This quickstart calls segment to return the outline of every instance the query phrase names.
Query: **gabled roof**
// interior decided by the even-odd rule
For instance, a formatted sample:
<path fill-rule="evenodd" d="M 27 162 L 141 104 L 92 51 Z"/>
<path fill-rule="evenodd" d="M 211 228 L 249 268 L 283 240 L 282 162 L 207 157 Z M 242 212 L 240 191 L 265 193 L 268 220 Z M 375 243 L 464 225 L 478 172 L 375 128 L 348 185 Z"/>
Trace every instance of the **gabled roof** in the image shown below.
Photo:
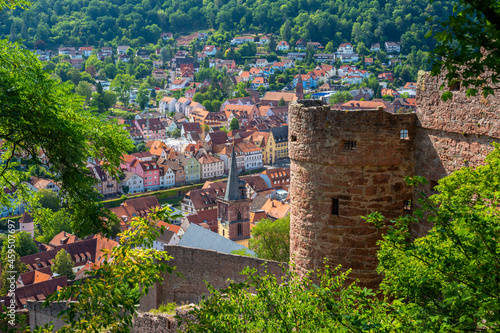
<path fill-rule="evenodd" d="M 207 135 L 212 143 L 212 145 L 214 145 L 225 144 L 228 140 L 227 134 L 223 131 L 215 131 L 217 132 L 208 133 Z"/>
<path fill-rule="evenodd" d="M 250 187 L 253 191 L 258 192 L 269 190 L 269 188 L 266 183 L 264 179 L 258 175 L 251 175 L 253 176 L 248 176 L 241 179 L 244 180 L 247 185 L 247 187 Z"/>
<path fill-rule="evenodd" d="M 186 193 L 186 197 L 189 197 L 194 207 L 197 211 L 205 209 L 210 208 L 217 205 L 216 201 L 217 195 L 213 188 L 206 188 L 204 189 L 199 189 L 191 190 L 190 192 Z"/>
<path fill-rule="evenodd" d="M 55 182 L 49 179 L 38 178 L 36 177 L 31 177 L 31 183 L 35 188 L 40 189 L 44 189 L 51 183 L 56 184 Z"/>
<path fill-rule="evenodd" d="M 415 89 L 417 88 L 417 84 L 414 82 L 407 82 L 404 87 L 406 89 Z"/>
<path fill-rule="evenodd" d="M 266 203 L 262 208 L 262 210 L 266 212 L 267 215 L 271 217 L 276 219 L 280 219 L 284 217 L 288 214 L 290 213 L 290 205 L 282 203 L 282 202 L 275 200 L 270 199 Z"/>
<path fill-rule="evenodd" d="M 94 261 L 96 256 L 96 247 L 97 241 L 94 239 L 88 239 L 68 244 L 58 245 L 55 249 L 26 256 L 20 258 L 21 262 L 27 265 L 29 270 L 36 270 L 42 268 L 51 266 L 56 255 L 61 249 L 66 250 L 71 256 L 74 261 L 84 262 L 88 260 Z"/>
<path fill-rule="evenodd" d="M 124 206 L 132 208 L 141 216 L 145 216 L 151 212 L 153 208 L 161 208 L 161 205 L 160 205 L 156 196 L 149 196 L 147 197 L 142 197 L 131 199 L 126 200 L 123 204 Z"/>
<path fill-rule="evenodd" d="M 223 161 L 212 155 L 208 155 L 206 154 L 204 155 L 198 159 L 199 163 L 203 165 L 207 164 L 211 164 L 221 162 Z"/>
<path fill-rule="evenodd" d="M 189 132 L 193 131 L 198 133 L 202 133 L 201 125 L 197 122 L 186 122 L 181 125 L 184 130 L 184 132 Z"/>
<path fill-rule="evenodd" d="M 265 147 L 269 138 L 270 133 L 268 132 L 254 132 L 250 137 L 250 141 L 255 144 L 259 144 L 260 147 Z"/>
<path fill-rule="evenodd" d="M 79 240 L 77 236 L 67 232 L 63 231 L 58 234 L 54 236 L 52 240 L 48 243 L 51 245 L 55 247 L 59 246 L 60 245 L 73 243 Z"/>
<path fill-rule="evenodd" d="M 52 272 L 50 267 L 46 267 L 44 268 L 30 271 L 20 274 L 19 277 L 22 282 L 25 286 L 31 284 L 38 283 L 49 280 L 52 278 Z"/>
<path fill-rule="evenodd" d="M 66 276 L 48 280 L 39 283 L 33 284 L 18 288 L 15 291 L 16 300 L 16 304 L 18 308 L 23 308 L 26 304 L 28 300 L 41 301 L 45 300 L 47 296 L 48 296 L 63 287 L 66 287 L 68 284 L 68 280 Z"/>
<path fill-rule="evenodd" d="M 203 186 L 202 188 L 211 188 L 215 190 L 217 196 L 224 196 L 225 191 L 227 186 L 227 182 L 225 181 L 214 182 L 206 181 Z"/>
<path fill-rule="evenodd" d="M 298 99 L 295 93 L 289 92 L 266 92 L 266 93 L 262 99 L 263 100 L 275 101 L 278 102 L 283 98 L 285 102 L 290 102 Z"/>
<path fill-rule="evenodd" d="M 254 224 L 257 222 L 258 222 L 263 219 L 267 219 L 268 218 L 267 214 L 263 211 L 257 211 L 255 212 L 250 212 L 250 222 Z"/>
<path fill-rule="evenodd" d="M 251 203 L 250 210 L 252 212 L 254 212 L 262 210 L 262 208 L 270 199 L 264 196 L 258 195 L 256 195 L 254 199 L 253 199 Z"/>
<path fill-rule="evenodd" d="M 178 101 L 173 97 L 166 97 L 168 96 L 164 97 L 160 100 L 163 102 L 167 103 L 167 104 L 173 101 Z"/>
<path fill-rule="evenodd" d="M 279 127 L 271 128 L 271 133 L 273 136 L 276 143 L 288 142 L 288 126 L 281 126 L 283 127 Z"/>
<path fill-rule="evenodd" d="M 130 154 L 138 159 L 151 158 L 152 156 L 152 154 L 148 151 L 144 151 L 146 152 L 141 152 L 131 153 L 133 154 Z"/>
<path fill-rule="evenodd" d="M 159 221 L 157 225 L 157 226 L 161 227 L 165 227 L 168 230 L 172 232 L 177 234 L 180 231 L 181 227 L 177 225 L 172 224 L 161 221 Z"/>

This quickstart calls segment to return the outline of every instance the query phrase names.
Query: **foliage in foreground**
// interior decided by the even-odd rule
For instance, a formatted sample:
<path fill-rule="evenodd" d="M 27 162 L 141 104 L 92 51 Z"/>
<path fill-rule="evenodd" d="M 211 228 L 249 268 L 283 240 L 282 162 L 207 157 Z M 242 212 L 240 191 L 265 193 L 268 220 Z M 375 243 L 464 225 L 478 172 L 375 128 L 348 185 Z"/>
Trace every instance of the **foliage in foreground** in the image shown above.
<path fill-rule="evenodd" d="M 442 179 L 436 189 L 441 193 L 419 200 L 423 211 L 417 211 L 413 217 L 400 218 L 391 225 L 378 253 L 380 262 L 379 270 L 385 277 L 381 287 L 387 296 L 401 298 L 419 310 L 413 317 L 421 322 L 421 327 L 429 330 L 433 327 L 439 327 L 441 331 L 464 332 L 481 330 L 492 331 L 500 331 L 500 244 L 498 240 L 500 232 L 500 145 L 494 144 L 496 149 L 486 158 L 486 165 L 473 168 L 464 168 Z M 409 242 L 411 224 L 423 219 L 423 212 L 428 214 L 427 218 L 434 226 L 425 237 Z M 414 184 L 420 183 L 422 179 L 413 179 Z"/>
<path fill-rule="evenodd" d="M 427 198 L 422 192 L 420 202 L 422 209 L 416 210 L 413 216 L 400 217 L 386 225 L 387 233 L 379 243 L 379 272 L 385 276 L 378 293 L 352 285 L 345 285 L 347 273 L 341 272 L 340 267 L 317 272 L 319 283 L 312 283 L 310 275 L 302 279 L 288 270 L 283 283 L 270 274 L 261 277 L 255 269 L 247 269 L 243 272 L 247 277 L 245 283 L 233 283 L 226 289 L 218 291 L 209 286 L 211 294 L 194 311 L 197 322 L 188 322 L 189 332 L 384 332 L 498 332 L 500 328 L 500 247 L 498 240 L 500 229 L 500 145 L 495 145 L 495 149 L 486 160 L 487 165 L 474 168 L 464 168 L 441 180 L 437 189 L 439 193 Z M 425 237 L 411 241 L 411 225 L 423 220 L 425 216 L 434 226 Z M 376 212 L 367 217 L 368 221 L 381 227 L 385 218 Z M 416 187 L 424 181 L 420 176 L 408 181 Z"/>
<path fill-rule="evenodd" d="M 88 279 L 79 280 L 73 284 L 49 296 L 43 304 L 48 306 L 51 302 L 73 300 L 77 301 L 69 304 L 69 308 L 58 315 L 68 324 L 57 332 L 100 332 L 105 329 L 110 332 L 130 332 L 132 327 L 132 319 L 137 310 L 137 305 L 141 296 L 147 293 L 149 288 L 155 283 L 162 281 L 162 273 L 166 271 L 172 274 L 173 268 L 164 263 L 172 258 L 164 251 L 152 250 L 153 242 L 166 227 L 156 228 L 156 224 L 159 220 L 168 221 L 169 214 L 164 211 L 157 211 L 149 215 L 149 219 L 136 217 L 131 222 L 130 228 L 119 235 L 121 244 L 110 250 L 102 250 L 105 254 L 101 264 L 95 266 L 87 272 Z M 46 333 L 46 331 L 40 328 L 39 333 Z"/>
<path fill-rule="evenodd" d="M 0 40 L 0 123 L 0 137 L 3 153 L 0 160 L 0 187 L 14 190 L 16 194 L 0 193 L 0 204 L 4 207 L 12 207 L 22 202 L 31 204 L 33 197 L 24 181 L 28 174 L 20 167 L 47 166 L 49 173 L 54 175 L 53 180 L 62 184 L 61 196 L 65 198 L 65 203 L 72 216 L 72 230 L 81 237 L 98 232 L 107 233 L 110 225 L 117 222 L 117 218 L 102 206 L 99 193 L 93 189 L 96 181 L 87 168 L 88 159 L 102 161 L 102 168 L 114 176 L 118 176 L 121 154 L 129 149 L 132 145 L 127 133 L 117 124 L 96 118 L 89 112 L 83 109 L 83 100 L 75 96 L 71 91 L 71 86 L 53 80 L 33 53 L 24 49 L 18 44 L 4 40 Z M 102 219 L 107 217 L 107 226 Z M 16 196 L 18 201 L 13 203 Z"/>
<path fill-rule="evenodd" d="M 467 88 L 467 96 L 474 96 L 480 91 L 484 97 L 492 95 L 499 89 L 498 84 L 500 80 L 500 61 L 497 53 L 500 48 L 500 4 L 498 0 L 460 0 L 459 4 L 455 4 L 453 10 L 455 15 L 449 16 L 447 20 L 433 27 L 426 36 L 433 35 L 438 44 L 431 54 L 431 60 L 433 64 L 432 74 L 437 75 L 444 71 L 446 83 L 440 88 L 444 88 L 447 83 L 450 87 L 460 84 Z M 442 96 L 443 101 L 449 99 L 453 96 L 451 91 L 446 91 Z"/>

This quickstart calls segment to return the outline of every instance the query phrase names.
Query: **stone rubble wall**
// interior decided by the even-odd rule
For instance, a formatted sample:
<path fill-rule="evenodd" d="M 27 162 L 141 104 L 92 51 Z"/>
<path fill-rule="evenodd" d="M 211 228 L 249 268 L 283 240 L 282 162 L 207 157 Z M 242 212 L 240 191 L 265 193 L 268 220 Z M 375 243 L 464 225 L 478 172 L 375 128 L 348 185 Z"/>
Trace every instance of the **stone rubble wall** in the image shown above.
<path fill-rule="evenodd" d="M 444 81 L 444 76 L 433 77 L 428 73 L 420 71 L 417 83 L 417 126 L 415 174 L 429 179 L 429 185 L 424 190 L 429 194 L 431 183 L 435 184 L 442 178 L 463 167 L 473 167 L 484 164 L 485 158 L 493 149 L 492 142 L 500 143 L 500 101 L 497 96 L 489 96 L 485 98 L 480 94 L 470 98 L 466 96 L 466 87 L 461 87 L 453 93 L 453 98 L 445 102 L 440 99 L 443 92 L 439 90 Z M 421 223 L 414 226 L 413 232 L 415 236 L 424 236 L 431 226 L 426 223 Z"/>
<path fill-rule="evenodd" d="M 32 332 L 35 327 L 41 327 L 44 325 L 52 322 L 54 326 L 54 332 L 62 328 L 65 324 L 58 316 L 59 313 L 67 308 L 66 302 L 52 302 L 49 306 L 45 307 L 42 306 L 43 302 L 39 301 L 27 301 L 27 309 L 29 313 L 29 325 Z"/>
<path fill-rule="evenodd" d="M 161 304 L 165 304 L 174 302 L 178 304 L 199 303 L 204 295 L 209 294 L 206 284 L 207 283 L 217 289 L 227 288 L 229 284 L 228 280 L 232 280 L 236 282 L 244 282 L 246 277 L 241 274 L 245 267 L 255 268 L 262 274 L 266 268 L 269 273 L 279 277 L 283 276 L 282 263 L 244 256 L 228 254 L 212 251 L 179 246 L 167 246 L 166 250 L 169 256 L 173 256 L 175 258 L 167 262 L 168 265 L 176 267 L 175 271 L 183 275 L 180 277 L 174 274 L 165 273 L 163 276 L 163 281 L 150 288 L 148 294 L 141 299 L 140 310 L 144 312 L 158 308 Z M 267 262 L 267 268 L 262 265 Z"/>

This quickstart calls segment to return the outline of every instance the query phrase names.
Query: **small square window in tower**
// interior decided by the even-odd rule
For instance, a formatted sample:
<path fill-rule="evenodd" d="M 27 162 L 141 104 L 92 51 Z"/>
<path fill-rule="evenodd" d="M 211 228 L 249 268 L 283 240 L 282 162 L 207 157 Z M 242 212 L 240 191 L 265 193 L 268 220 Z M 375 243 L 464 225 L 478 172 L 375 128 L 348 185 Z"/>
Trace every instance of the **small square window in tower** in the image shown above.
<path fill-rule="evenodd" d="M 404 200 L 403 208 L 405 212 L 411 211 L 412 207 L 412 203 L 411 199 L 407 199 L 409 200 Z"/>
<path fill-rule="evenodd" d="M 344 143 L 344 150 L 356 150 L 356 143 L 358 142 L 350 140 L 345 140 Z"/>
<path fill-rule="evenodd" d="M 401 130 L 400 133 L 400 139 L 409 139 L 408 134 L 408 130 Z"/>
<path fill-rule="evenodd" d="M 339 199 L 335 198 L 332 198 L 332 215 L 339 215 Z"/>

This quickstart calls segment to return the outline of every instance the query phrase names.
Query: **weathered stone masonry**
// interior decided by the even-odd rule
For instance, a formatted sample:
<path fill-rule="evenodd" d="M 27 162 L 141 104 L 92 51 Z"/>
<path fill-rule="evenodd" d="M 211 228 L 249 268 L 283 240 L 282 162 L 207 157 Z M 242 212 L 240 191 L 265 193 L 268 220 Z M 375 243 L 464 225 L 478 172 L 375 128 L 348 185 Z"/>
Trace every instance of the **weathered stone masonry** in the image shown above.
<path fill-rule="evenodd" d="M 323 257 L 327 257 L 333 265 L 341 264 L 346 268 L 353 268 L 352 278 L 358 278 L 364 285 L 374 286 L 380 281 L 375 269 L 377 264 L 376 255 L 376 242 L 380 237 L 380 230 L 367 224 L 361 217 L 377 210 L 389 218 L 401 215 L 406 201 L 412 198 L 411 189 L 404 182 L 404 177 L 413 174 L 414 160 L 415 114 L 390 114 L 383 111 L 347 111 L 331 110 L 329 106 L 321 106 L 312 101 L 300 101 L 290 107 L 290 128 L 291 186 L 292 211 L 291 216 L 291 251 L 298 270 L 302 272 L 322 266 Z M 406 137 L 401 140 L 402 130 Z"/>
<path fill-rule="evenodd" d="M 149 293 L 142 298 L 140 302 L 140 311 L 147 311 L 158 308 L 159 305 L 174 302 L 178 304 L 197 303 L 202 299 L 203 295 L 210 294 L 205 284 L 208 283 L 216 289 L 227 288 L 229 284 L 228 279 L 238 282 L 243 282 L 246 277 L 240 274 L 245 267 L 255 268 L 262 274 L 265 268 L 263 264 L 267 262 L 267 268 L 268 272 L 278 277 L 283 276 L 282 263 L 274 261 L 266 261 L 261 259 L 236 255 L 221 253 L 214 251 L 178 246 L 168 246 L 166 248 L 168 255 L 174 258 L 166 263 L 176 268 L 176 272 L 182 273 L 182 277 L 166 273 L 162 276 L 164 280 L 149 289 Z"/>
<path fill-rule="evenodd" d="M 482 164 L 486 156 L 492 149 L 491 142 L 500 142 L 500 99 L 491 96 L 485 99 L 482 95 L 468 98 L 463 87 L 456 91 L 451 101 L 443 102 L 440 98 L 439 88 L 443 81 L 443 77 L 433 78 L 427 73 L 420 73 L 418 83 L 417 118 L 418 116 L 416 173 L 435 181 L 464 166 L 476 166 Z"/>
<path fill-rule="evenodd" d="M 411 190 L 403 182 L 405 176 L 418 175 L 426 177 L 430 182 L 428 189 L 443 177 L 464 166 L 472 167 L 483 164 L 486 156 L 492 149 L 491 142 L 500 142 L 500 100 L 491 95 L 487 98 L 479 96 L 467 98 L 464 87 L 455 89 L 452 101 L 443 102 L 440 97 L 442 93 L 439 89 L 445 77 L 432 77 L 427 73 L 419 73 L 416 114 L 396 115 L 378 111 L 336 111 L 312 101 L 300 101 L 290 106 L 290 124 L 291 190 L 292 205 L 291 220 L 291 248 L 292 258 L 300 272 L 321 267 L 323 257 L 329 258 L 331 265 L 342 264 L 344 268 L 353 268 L 352 278 L 359 278 L 363 285 L 375 287 L 380 278 L 375 271 L 377 264 L 375 242 L 381 237 L 377 230 L 363 221 L 360 217 L 377 210 L 389 218 L 401 215 L 406 200 L 412 197 Z M 415 236 L 423 236 L 430 226 L 424 224 L 417 224 L 414 230 Z M 408 139 L 400 139 L 400 132 L 408 128 Z M 331 213 L 338 203 L 337 215 Z M 357 144 L 353 150 L 353 140 Z"/>

